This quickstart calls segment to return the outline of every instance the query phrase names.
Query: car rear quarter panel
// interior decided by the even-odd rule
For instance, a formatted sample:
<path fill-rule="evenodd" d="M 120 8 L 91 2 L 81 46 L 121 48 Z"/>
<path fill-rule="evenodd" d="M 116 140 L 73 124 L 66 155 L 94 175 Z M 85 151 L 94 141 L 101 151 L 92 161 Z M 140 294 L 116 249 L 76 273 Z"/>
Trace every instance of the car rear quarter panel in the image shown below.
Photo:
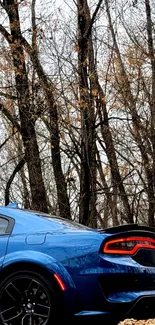
<path fill-rule="evenodd" d="M 48 269 L 51 274 L 56 273 L 60 275 L 65 283 L 67 289 L 65 293 L 66 301 L 69 301 L 71 296 L 75 302 L 77 298 L 79 302 L 76 307 L 80 310 L 103 310 L 107 307 L 107 302 L 104 296 L 104 293 L 99 284 L 99 277 L 109 274 L 113 277 L 117 274 L 119 275 L 124 274 L 126 277 L 129 274 L 139 274 L 142 276 L 155 277 L 155 272 L 154 268 L 147 268 L 140 265 L 130 257 L 123 257 L 111 256 L 100 253 L 100 248 L 105 235 L 101 235 L 97 233 L 89 231 L 80 232 L 53 233 L 51 232 L 25 235 L 12 235 L 10 238 L 6 255 L 3 266 L 4 268 L 13 263 L 22 262 L 27 262 L 39 264 Z M 135 292 L 125 292 L 124 296 L 121 291 L 115 294 L 110 293 L 108 303 L 118 302 L 131 301 L 137 298 L 137 294 L 135 297 Z"/>
<path fill-rule="evenodd" d="M 12 264 L 25 262 L 38 264 L 49 270 L 51 274 L 57 273 L 63 280 L 67 289 L 65 293 L 64 293 L 66 301 L 69 301 L 70 297 L 72 297 L 71 301 L 80 301 L 82 305 L 86 296 L 93 302 L 92 297 L 88 297 L 90 288 L 92 288 L 92 293 L 98 291 L 101 293 L 96 282 L 98 272 L 100 256 L 99 255 L 99 249 L 103 239 L 103 236 L 98 235 L 97 233 L 86 231 L 81 234 L 77 231 L 76 233 L 71 232 L 55 234 L 50 232 L 24 235 L 25 234 L 10 236 L 7 252 L 3 265 L 4 268 Z M 81 309 L 77 303 L 77 309 Z M 87 307 L 89 304 L 87 298 Z M 82 300 L 80 296 L 83 296 Z M 88 277 L 89 272 L 89 282 Z M 82 311 L 83 307 L 81 307 Z"/>

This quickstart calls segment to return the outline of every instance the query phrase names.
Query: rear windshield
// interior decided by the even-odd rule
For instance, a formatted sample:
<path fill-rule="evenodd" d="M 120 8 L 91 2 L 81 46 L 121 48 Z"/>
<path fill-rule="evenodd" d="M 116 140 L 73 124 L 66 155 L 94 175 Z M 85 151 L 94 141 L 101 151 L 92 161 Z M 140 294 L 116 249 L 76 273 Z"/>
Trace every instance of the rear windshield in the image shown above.
<path fill-rule="evenodd" d="M 67 227 L 67 228 L 82 229 L 89 230 L 91 229 L 87 227 L 74 221 L 73 221 L 59 217 L 52 216 L 48 215 L 40 214 L 41 213 L 37 214 L 39 213 L 36 214 L 51 221 L 53 221 L 59 223 L 59 224 Z"/>
<path fill-rule="evenodd" d="M 64 227 L 69 228 L 80 230 L 80 229 L 87 230 L 94 230 L 90 228 L 71 220 L 62 218 L 57 216 L 55 216 L 40 212 L 37 211 L 27 210 L 27 212 L 32 213 L 33 213 L 38 216 L 49 221 L 51 221 L 55 223 L 54 228 L 57 228 L 56 223 L 61 229 L 61 227 L 64 228 Z M 26 211 L 25 209 L 24 211 Z"/>

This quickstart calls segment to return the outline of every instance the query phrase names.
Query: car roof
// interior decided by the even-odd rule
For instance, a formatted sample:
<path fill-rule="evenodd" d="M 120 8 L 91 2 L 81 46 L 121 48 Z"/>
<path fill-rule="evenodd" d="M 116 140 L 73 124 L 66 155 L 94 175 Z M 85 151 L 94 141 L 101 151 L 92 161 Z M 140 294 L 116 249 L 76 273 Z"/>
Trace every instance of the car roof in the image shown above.
<path fill-rule="evenodd" d="M 15 221 L 15 225 L 13 230 L 13 234 L 24 233 L 36 232 L 52 230 L 53 231 L 57 231 L 70 229 L 70 231 L 82 231 L 91 230 L 91 228 L 88 228 L 80 224 L 76 223 L 73 221 L 56 216 L 52 216 L 48 214 L 36 211 L 22 209 L 10 207 L 9 206 L 7 207 L 0 207 L 0 215 L 1 215 L 13 218 Z"/>

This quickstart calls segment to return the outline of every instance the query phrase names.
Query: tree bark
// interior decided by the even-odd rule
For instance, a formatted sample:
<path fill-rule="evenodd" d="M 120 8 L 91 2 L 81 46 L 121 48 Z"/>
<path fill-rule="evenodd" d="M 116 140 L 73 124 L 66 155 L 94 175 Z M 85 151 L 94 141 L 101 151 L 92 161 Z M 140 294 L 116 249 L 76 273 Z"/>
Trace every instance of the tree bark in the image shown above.
<path fill-rule="evenodd" d="M 153 151 L 152 158 L 153 156 L 152 173 L 152 179 L 150 179 L 150 180 L 152 187 L 152 192 L 154 195 L 155 191 L 155 57 L 154 55 L 155 51 L 153 39 L 153 33 L 152 29 L 153 21 L 152 23 L 151 13 L 150 0 L 145 0 L 146 12 L 147 25 L 148 45 L 149 56 L 151 64 L 152 76 L 152 91 L 150 104 L 151 116 L 151 139 Z M 151 209 L 148 220 L 150 226 L 154 226 L 155 222 L 154 220 L 155 208 L 155 196 L 151 194 Z"/>
<path fill-rule="evenodd" d="M 28 79 L 25 62 L 25 57 L 23 48 L 21 42 L 21 32 L 19 15 L 18 10 L 18 2 L 15 0 L 6 0 L 5 3 L 5 8 L 7 12 L 9 20 L 10 26 L 11 35 L 9 40 L 13 61 L 15 72 L 16 87 L 18 102 L 20 118 L 21 130 L 21 134 L 24 146 L 25 152 L 25 158 L 27 163 L 29 175 L 31 194 L 32 201 L 31 208 L 35 210 L 40 210 L 47 213 L 46 192 L 42 175 L 41 164 L 36 136 L 35 127 L 35 122 L 33 108 L 31 105 L 30 98 Z"/>
<path fill-rule="evenodd" d="M 60 136 L 59 132 L 58 113 L 57 106 L 55 102 L 54 93 L 54 86 L 52 82 L 48 78 L 39 60 L 36 41 L 34 36 L 33 41 L 34 47 L 31 47 L 24 37 L 20 34 L 20 39 L 21 43 L 25 49 L 25 50 L 29 55 L 35 70 L 36 70 L 39 79 L 44 92 L 48 109 L 50 121 L 50 125 L 48 122 L 48 129 L 50 134 L 51 142 L 51 147 L 52 163 L 54 174 L 57 191 L 58 203 L 59 209 L 59 213 L 63 218 L 71 219 L 70 204 L 68 195 L 67 190 L 67 186 L 63 172 L 62 168 L 60 148 Z M 36 34 L 34 8 L 35 2 L 33 2 L 33 30 Z M 41 116 L 41 111 L 40 114 Z"/>
<path fill-rule="evenodd" d="M 81 163 L 80 186 L 80 197 L 79 214 L 79 218 L 80 222 L 86 225 L 90 225 L 93 227 L 97 227 L 96 197 L 96 146 L 95 125 L 94 102 L 93 97 L 91 93 L 91 83 L 89 90 L 88 77 L 88 70 L 90 73 L 94 64 L 93 51 L 89 51 L 89 47 L 91 40 L 91 31 L 90 27 L 91 23 L 89 8 L 86 0 L 77 0 L 78 14 L 78 62 L 79 84 L 80 101 L 81 119 Z"/>
<path fill-rule="evenodd" d="M 7 206 L 10 202 L 10 188 L 15 176 L 16 176 L 17 173 L 21 170 L 25 163 L 25 157 L 21 159 L 15 168 L 8 181 L 6 185 L 5 192 L 5 206 Z"/>
<path fill-rule="evenodd" d="M 149 205 L 148 212 L 148 221 L 149 225 L 154 225 L 155 201 L 155 193 L 153 188 L 155 183 L 155 178 L 153 175 L 155 168 L 155 164 L 152 169 L 150 161 L 150 153 L 147 148 L 150 148 L 149 142 L 146 147 L 145 143 L 147 142 L 146 134 L 138 114 L 136 108 L 134 97 L 131 90 L 131 86 L 121 56 L 117 41 L 112 22 L 108 0 L 105 0 L 105 4 L 111 33 L 114 45 L 114 49 L 117 55 L 118 60 L 120 68 L 122 81 L 121 86 L 123 90 L 123 94 L 124 106 L 128 108 L 131 114 L 132 121 L 133 127 L 136 131 L 134 135 L 133 135 L 135 139 L 140 150 L 144 165 L 145 174 L 147 179 L 147 192 Z M 147 9 L 146 11 L 148 15 L 147 28 L 149 32 L 148 41 L 149 44 L 150 56 L 152 64 L 152 72 L 154 80 L 152 88 L 152 92 L 154 91 L 154 99 L 155 97 L 155 65 L 152 60 L 154 60 L 152 51 L 153 41 L 151 41 L 150 18 L 149 6 L 148 5 L 150 1 L 146 0 L 146 5 Z M 155 127 L 155 98 L 152 103 L 153 105 L 151 110 L 152 112 L 151 125 L 152 123 L 152 144 L 154 143 L 154 151 L 155 147 L 155 128 L 153 127 L 153 123 Z M 153 157 L 153 161 L 155 162 L 155 157 Z"/>

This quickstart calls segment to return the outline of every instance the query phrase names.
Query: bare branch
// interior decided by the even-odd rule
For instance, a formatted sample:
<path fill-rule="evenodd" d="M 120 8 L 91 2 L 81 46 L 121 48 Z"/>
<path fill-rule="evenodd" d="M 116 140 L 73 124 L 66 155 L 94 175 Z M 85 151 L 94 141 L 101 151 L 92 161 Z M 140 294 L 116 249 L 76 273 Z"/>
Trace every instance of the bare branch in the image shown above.
<path fill-rule="evenodd" d="M 90 36 L 92 28 L 93 25 L 98 12 L 100 8 L 103 1 L 104 0 L 99 0 L 99 1 L 93 14 L 91 19 L 90 24 L 84 36 L 84 37 L 88 39 L 89 35 Z"/>
<path fill-rule="evenodd" d="M 5 97 L 5 98 L 13 100 L 17 100 L 17 97 L 13 95 L 8 94 L 0 91 L 0 95 L 1 97 Z"/>
<path fill-rule="evenodd" d="M 16 131 L 15 131 L 9 136 L 8 136 L 0 146 L 0 149 L 2 149 L 2 148 L 12 137 L 13 136 L 18 132 Z"/>
<path fill-rule="evenodd" d="M 0 32 L 8 42 L 10 45 L 12 37 L 11 36 L 9 32 L 0 24 Z"/>
<path fill-rule="evenodd" d="M 20 133 L 21 131 L 21 129 L 19 123 L 17 121 L 12 115 L 7 108 L 6 109 L 2 103 L 0 103 L 0 111 L 2 111 L 2 112 L 12 124 Z"/>
<path fill-rule="evenodd" d="M 35 8 L 36 0 L 32 0 L 31 10 L 32 14 L 32 48 L 36 50 L 34 51 L 37 51 L 37 30 L 36 21 Z"/>
<path fill-rule="evenodd" d="M 16 175 L 21 169 L 24 165 L 26 161 L 25 157 L 24 156 L 16 166 L 8 181 L 6 185 L 5 194 L 5 205 L 8 205 L 9 203 L 9 193 L 10 187 L 14 179 L 14 178 Z"/>

